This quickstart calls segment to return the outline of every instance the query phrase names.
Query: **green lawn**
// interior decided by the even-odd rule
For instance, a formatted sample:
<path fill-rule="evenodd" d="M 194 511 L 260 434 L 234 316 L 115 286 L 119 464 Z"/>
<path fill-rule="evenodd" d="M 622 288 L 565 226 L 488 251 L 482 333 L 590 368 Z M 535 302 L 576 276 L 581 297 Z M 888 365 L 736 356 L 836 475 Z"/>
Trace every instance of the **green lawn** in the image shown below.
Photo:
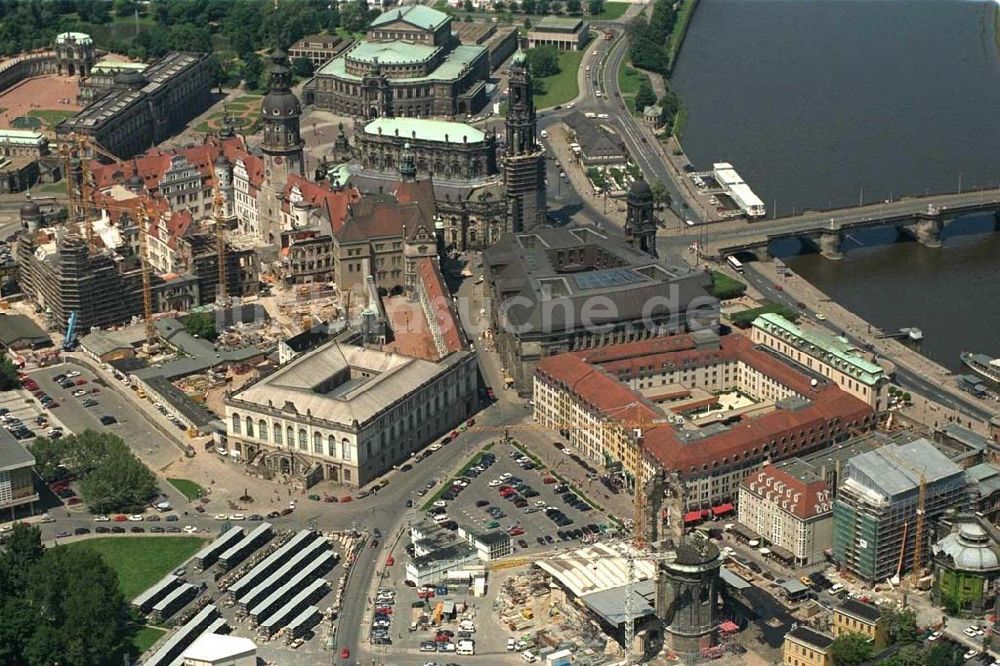
<path fill-rule="evenodd" d="M 49 183 L 38 185 L 34 188 L 35 192 L 47 194 L 66 194 L 66 186 L 64 182 L 60 181 L 55 183 Z"/>
<path fill-rule="evenodd" d="M 575 99 L 579 92 L 577 77 L 584 51 L 565 51 L 560 53 L 559 60 L 561 71 L 556 75 L 540 79 L 544 87 L 544 94 L 536 95 L 535 100 L 536 107 L 541 109 L 566 103 Z"/>
<path fill-rule="evenodd" d="M 623 100 L 630 111 L 634 114 L 636 113 L 635 104 L 635 97 L 643 80 L 648 80 L 648 75 L 635 69 L 623 61 L 618 73 L 618 81 Z"/>
<path fill-rule="evenodd" d="M 629 6 L 629 3 L 619 2 L 605 2 L 602 11 L 595 17 L 604 20 L 613 20 L 621 17 L 627 10 Z"/>
<path fill-rule="evenodd" d="M 109 566 L 117 572 L 120 586 L 125 597 L 130 600 L 155 583 L 194 554 L 202 547 L 206 540 L 200 537 L 186 536 L 181 537 L 161 536 L 136 537 L 130 536 L 117 536 L 89 539 L 68 544 L 67 548 L 74 549 L 87 548 L 98 552 Z"/>
<path fill-rule="evenodd" d="M 132 638 L 132 642 L 135 647 L 138 654 L 140 655 L 146 651 L 162 636 L 167 632 L 157 627 L 143 626 L 136 631 Z"/>
<path fill-rule="evenodd" d="M 260 102 L 263 96 L 255 94 L 248 94 L 236 98 L 232 101 L 235 103 L 240 103 L 242 104 L 247 103 Z"/>
<path fill-rule="evenodd" d="M 65 110 L 39 109 L 28 110 L 28 116 L 40 118 L 50 129 L 54 129 L 59 122 L 74 115 L 76 112 Z"/>
<path fill-rule="evenodd" d="M 203 496 L 204 492 L 203 488 L 198 484 L 189 480 L 177 478 L 168 478 L 168 482 L 189 499 L 193 501 Z"/>

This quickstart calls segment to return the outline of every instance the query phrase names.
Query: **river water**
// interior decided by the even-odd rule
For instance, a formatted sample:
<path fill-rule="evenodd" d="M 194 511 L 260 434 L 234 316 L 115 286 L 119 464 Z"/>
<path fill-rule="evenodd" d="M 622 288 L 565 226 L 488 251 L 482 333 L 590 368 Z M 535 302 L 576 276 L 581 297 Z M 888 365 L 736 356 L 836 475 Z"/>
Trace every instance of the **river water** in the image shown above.
<path fill-rule="evenodd" d="M 691 24 L 672 83 L 687 107 L 688 119 L 682 142 L 695 167 L 708 170 L 715 161 L 730 161 L 774 214 L 872 202 L 889 197 L 1000 186 L 1000 121 L 1000 60 L 994 38 L 994 4 L 985 2 L 902 0 L 702 0 Z M 846 259 L 834 263 L 811 253 L 786 259 L 791 267 L 841 303 L 880 327 L 918 326 L 925 332 L 923 352 L 943 365 L 960 371 L 959 352 L 965 349 L 1000 356 L 1000 234 L 992 234 L 991 218 L 966 218 L 946 231 L 944 249 L 931 250 L 912 242 L 893 243 L 895 234 L 888 230 L 861 233 L 845 240 Z M 777 253 L 797 251 L 784 246 Z"/>

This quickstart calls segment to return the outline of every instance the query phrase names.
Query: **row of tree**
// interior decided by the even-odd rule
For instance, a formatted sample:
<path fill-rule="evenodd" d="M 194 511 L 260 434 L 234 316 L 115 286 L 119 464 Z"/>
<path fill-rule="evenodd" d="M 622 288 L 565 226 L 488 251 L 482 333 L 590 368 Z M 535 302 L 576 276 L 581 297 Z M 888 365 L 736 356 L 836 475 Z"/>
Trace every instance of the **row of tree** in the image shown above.
<path fill-rule="evenodd" d="M 882 666 L 963 666 L 965 662 L 963 655 L 963 648 L 951 642 L 941 642 L 928 649 L 919 639 L 915 612 L 910 608 L 899 609 L 884 605 L 881 609 L 886 625 L 888 644 L 893 648 L 887 656 L 883 656 L 878 663 Z M 836 638 L 830 649 L 833 662 L 838 666 L 860 666 L 871 663 L 878 657 L 874 646 L 865 635 L 855 633 L 846 633 Z"/>
<path fill-rule="evenodd" d="M 47 666 L 53 664 L 70 664 L 85 666 L 128 663 L 137 655 L 129 639 L 129 610 L 118 585 L 118 578 L 97 553 L 88 549 L 70 549 L 66 547 L 43 548 L 39 529 L 19 523 L 5 537 L 3 550 L 0 554 L 0 664 L 7 666 Z"/>
<path fill-rule="evenodd" d="M 679 2 L 676 6 L 671 0 L 655 0 L 651 17 L 647 20 L 645 15 L 641 14 L 632 20 L 627 27 L 629 42 L 629 56 L 634 65 L 643 69 L 664 75 L 668 75 L 670 43 L 673 29 L 678 17 Z"/>
<path fill-rule="evenodd" d="M 36 461 L 36 472 L 47 481 L 55 480 L 70 472 L 79 477 L 81 494 L 92 513 L 131 512 L 141 511 L 158 490 L 155 475 L 129 448 L 122 439 L 113 434 L 87 430 L 55 440 L 42 437 L 36 439 L 28 446 Z"/>

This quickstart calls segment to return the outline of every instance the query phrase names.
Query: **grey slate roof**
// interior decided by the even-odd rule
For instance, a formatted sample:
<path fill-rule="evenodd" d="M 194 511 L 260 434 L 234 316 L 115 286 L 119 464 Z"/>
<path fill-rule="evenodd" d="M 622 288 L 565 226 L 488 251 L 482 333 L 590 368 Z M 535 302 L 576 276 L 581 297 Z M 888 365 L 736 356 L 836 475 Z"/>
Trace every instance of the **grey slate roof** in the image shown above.
<path fill-rule="evenodd" d="M 4 430 L 0 434 L 0 471 L 6 471 L 35 465 L 35 459 L 32 455 L 24 446 Z"/>
<path fill-rule="evenodd" d="M 841 603 L 836 609 L 837 611 L 847 615 L 873 623 L 877 621 L 882 615 L 878 608 L 872 605 L 853 599 L 848 598 Z"/>
<path fill-rule="evenodd" d="M 49 335 L 43 330 L 30 318 L 24 315 L 16 314 L 0 315 L 0 344 L 6 347 L 19 343 L 24 343 L 32 345 L 51 345 L 52 341 Z"/>
<path fill-rule="evenodd" d="M 833 637 L 804 626 L 797 626 L 788 632 L 787 636 L 791 636 L 796 639 L 809 645 L 814 646 L 820 649 L 827 649 L 835 642 Z"/>
<path fill-rule="evenodd" d="M 927 439 L 919 439 L 910 443 L 898 445 L 889 445 L 857 456 L 848 462 L 846 477 L 879 494 L 889 498 L 916 491 L 919 486 L 922 473 L 928 485 L 963 475 L 962 470 L 942 453 Z"/>

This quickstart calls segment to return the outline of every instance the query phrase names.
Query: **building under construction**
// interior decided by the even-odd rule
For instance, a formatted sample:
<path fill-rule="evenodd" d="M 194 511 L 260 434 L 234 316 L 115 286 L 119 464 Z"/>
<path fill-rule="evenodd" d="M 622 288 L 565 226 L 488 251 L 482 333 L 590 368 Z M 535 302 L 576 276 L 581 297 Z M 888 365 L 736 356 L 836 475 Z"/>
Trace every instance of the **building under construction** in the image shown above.
<path fill-rule="evenodd" d="M 925 439 L 920 439 L 906 444 L 890 445 L 858 455 L 847 462 L 834 505 L 833 556 L 841 567 L 871 584 L 899 576 L 915 566 L 921 567 L 926 563 L 931 525 L 946 509 L 963 506 L 968 501 L 964 471 Z"/>
<path fill-rule="evenodd" d="M 138 228 L 124 223 L 117 226 L 122 244 L 112 249 L 100 243 L 91 244 L 79 233 L 64 227 L 39 228 L 39 218 L 23 220 L 27 230 L 18 238 L 17 255 L 20 287 L 27 298 L 45 311 L 52 329 L 65 330 L 73 312 L 77 313 L 77 330 L 86 332 L 92 328 L 119 325 L 143 314 L 142 270 L 135 246 Z M 152 312 L 187 310 L 196 306 L 214 303 L 218 293 L 219 275 L 216 249 L 211 234 L 192 231 L 178 238 L 176 244 L 183 255 L 185 271 L 150 277 Z M 252 250 L 230 250 L 226 252 L 226 281 L 229 295 L 236 296 L 256 293 L 259 279 L 258 261 Z"/>

